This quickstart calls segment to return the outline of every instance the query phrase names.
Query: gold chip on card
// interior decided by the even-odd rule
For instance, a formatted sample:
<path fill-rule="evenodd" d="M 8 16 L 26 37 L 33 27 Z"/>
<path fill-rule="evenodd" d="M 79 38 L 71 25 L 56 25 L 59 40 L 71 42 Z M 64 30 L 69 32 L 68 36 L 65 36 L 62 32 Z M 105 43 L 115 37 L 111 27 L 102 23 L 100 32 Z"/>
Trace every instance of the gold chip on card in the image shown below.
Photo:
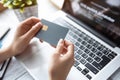
<path fill-rule="evenodd" d="M 47 31 L 48 30 L 48 26 L 47 25 L 43 25 L 42 29 L 43 31 Z"/>

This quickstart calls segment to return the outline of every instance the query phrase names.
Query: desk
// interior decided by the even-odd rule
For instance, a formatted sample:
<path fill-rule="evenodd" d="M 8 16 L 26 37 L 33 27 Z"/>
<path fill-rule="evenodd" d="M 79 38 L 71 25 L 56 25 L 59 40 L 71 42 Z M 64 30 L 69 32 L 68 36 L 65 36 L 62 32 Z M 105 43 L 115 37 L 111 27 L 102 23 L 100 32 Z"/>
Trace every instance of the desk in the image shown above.
<path fill-rule="evenodd" d="M 20 66 L 20 64 L 13 56 L 13 58 L 9 66 L 5 75 L 4 80 L 33 80 L 33 79 L 25 69 L 21 64 Z M 7 25 L 8 25 L 12 28 L 17 26 L 19 23 L 19 22 L 13 11 L 14 10 L 7 10 L 1 13 L 0 14 L 0 24 Z M 39 18 L 43 18 L 48 16 L 52 14 L 57 11 L 57 9 L 53 7 L 53 5 L 48 2 L 50 1 L 46 0 L 39 0 L 39 8 L 38 10 L 39 14 Z M 120 68 L 112 77 L 111 76 L 109 80 L 119 80 L 120 78 L 119 73 L 120 75 Z M 3 43 L 5 43 L 4 40 Z M 117 78 L 119 79 L 116 79 Z"/>

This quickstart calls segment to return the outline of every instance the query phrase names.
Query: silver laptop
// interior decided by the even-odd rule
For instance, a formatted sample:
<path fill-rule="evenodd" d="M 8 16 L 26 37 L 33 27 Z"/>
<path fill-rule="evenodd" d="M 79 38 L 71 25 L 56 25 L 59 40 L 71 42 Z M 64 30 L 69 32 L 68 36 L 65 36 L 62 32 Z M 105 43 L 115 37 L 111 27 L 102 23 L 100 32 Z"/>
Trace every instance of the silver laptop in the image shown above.
<path fill-rule="evenodd" d="M 75 58 L 75 62 L 67 78 L 67 80 L 107 80 L 120 66 L 120 4 L 119 0 L 65 0 L 65 2 L 62 10 L 57 12 L 54 16 L 50 18 L 52 22 L 56 23 L 65 27 L 69 28 L 69 32 L 67 33 L 66 40 L 69 40 L 74 43 L 75 47 L 75 52 L 74 50 Z M 39 39 L 31 43 L 32 46 L 29 49 L 35 48 L 37 50 L 35 51 L 25 51 L 30 55 L 26 58 L 25 56 L 23 59 L 23 56 L 18 58 L 20 61 L 26 68 L 31 75 L 37 80 L 48 80 L 48 73 L 47 73 L 49 58 L 51 54 L 54 49 L 47 44 L 48 43 L 43 43 L 47 45 L 46 46 L 42 44 L 39 43 Z M 24 56 L 26 55 L 28 54 L 24 54 Z M 35 53 L 35 52 L 38 52 L 39 53 Z M 34 48 L 36 47 L 34 45 L 38 47 Z"/>

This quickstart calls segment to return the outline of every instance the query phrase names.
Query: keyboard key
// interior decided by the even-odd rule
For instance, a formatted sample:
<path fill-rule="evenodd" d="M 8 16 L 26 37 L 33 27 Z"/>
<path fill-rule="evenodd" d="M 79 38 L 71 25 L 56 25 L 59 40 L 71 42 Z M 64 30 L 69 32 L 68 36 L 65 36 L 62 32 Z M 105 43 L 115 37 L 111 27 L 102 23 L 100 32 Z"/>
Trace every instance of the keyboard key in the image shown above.
<path fill-rule="evenodd" d="M 93 48 L 90 50 L 94 53 L 97 52 L 97 49 Z"/>
<path fill-rule="evenodd" d="M 89 71 L 86 67 L 81 73 L 84 75 L 86 75 Z"/>
<path fill-rule="evenodd" d="M 72 36 L 75 34 L 71 31 L 69 31 L 69 35 Z"/>
<path fill-rule="evenodd" d="M 76 57 L 74 58 L 78 60 L 82 58 L 77 54 L 75 56 Z"/>
<path fill-rule="evenodd" d="M 102 61 L 100 63 L 103 67 L 109 63 L 110 61 L 110 59 L 108 57 L 104 56 L 102 56 Z"/>
<path fill-rule="evenodd" d="M 91 49 L 93 47 L 89 44 L 88 44 L 85 46 L 89 49 Z"/>
<path fill-rule="evenodd" d="M 97 61 L 95 62 L 100 62 L 102 60 L 100 58 L 96 56 L 94 59 Z"/>
<path fill-rule="evenodd" d="M 90 40 L 89 39 L 88 36 L 85 36 L 84 39 L 86 41 Z"/>
<path fill-rule="evenodd" d="M 116 56 L 118 55 L 114 52 L 111 52 L 112 55 Z"/>
<path fill-rule="evenodd" d="M 101 52 L 98 52 L 96 53 L 100 58 L 103 54 Z"/>
<path fill-rule="evenodd" d="M 81 44 L 85 46 L 87 43 L 88 42 L 82 41 Z"/>
<path fill-rule="evenodd" d="M 88 56 L 88 55 L 84 53 L 83 55 L 82 53 L 82 56 L 85 60 Z"/>
<path fill-rule="evenodd" d="M 82 50 L 86 49 L 85 48 L 85 47 L 81 45 L 79 48 Z"/>
<path fill-rule="evenodd" d="M 84 38 L 84 33 L 83 32 L 79 34 L 80 38 Z"/>
<path fill-rule="evenodd" d="M 93 58 L 95 57 L 95 54 L 91 52 L 89 55 L 90 56 Z"/>
<path fill-rule="evenodd" d="M 80 63 L 79 62 L 75 60 L 74 65 L 76 68 Z"/>
<path fill-rule="evenodd" d="M 78 65 L 77 69 L 80 71 L 82 70 Z"/>
<path fill-rule="evenodd" d="M 71 38 L 67 40 L 71 41 L 74 45 L 76 42 L 73 38 Z"/>
<path fill-rule="evenodd" d="M 78 42 L 75 43 L 76 46 L 80 46 L 80 43 Z"/>
<path fill-rule="evenodd" d="M 111 54 L 110 55 L 109 53 L 108 58 L 113 59 L 115 56 Z"/>
<path fill-rule="evenodd" d="M 86 61 L 85 59 L 81 59 L 80 61 L 83 65 L 84 63 L 85 65 Z"/>
<path fill-rule="evenodd" d="M 91 65 L 92 64 L 87 63 L 85 66 L 91 71 L 95 74 L 97 74 L 99 72 L 96 68 Z"/>
<path fill-rule="evenodd" d="M 77 52 L 79 55 L 83 54 L 83 51 L 82 50 L 78 50 Z"/>
<path fill-rule="evenodd" d="M 93 61 L 93 59 L 89 57 L 87 59 L 88 62 L 92 63 Z"/>
<path fill-rule="evenodd" d="M 74 48 L 74 51 L 77 51 L 78 49 L 78 47 L 76 45 Z"/>
<path fill-rule="evenodd" d="M 79 36 L 80 33 L 81 35 L 81 31 L 80 30 L 76 28 L 75 30 L 74 28 L 74 32 L 72 29 L 73 32 Z"/>
<path fill-rule="evenodd" d="M 89 44 L 93 44 L 94 42 L 94 40 L 92 38 L 89 40 L 88 41 Z"/>
<path fill-rule="evenodd" d="M 72 42 L 72 38 L 68 36 L 67 37 L 66 35 L 65 40 L 68 40 Z"/>
<path fill-rule="evenodd" d="M 78 37 L 77 41 L 80 42 L 83 40 L 79 38 Z"/>
<path fill-rule="evenodd" d="M 85 76 L 90 80 L 93 78 L 88 74 Z"/>
<path fill-rule="evenodd" d="M 78 39 L 78 37 L 75 33 L 73 36 L 74 39 Z"/>
<path fill-rule="evenodd" d="M 92 44 L 94 47 L 98 47 L 99 43 L 97 41 Z"/>
<path fill-rule="evenodd" d="M 104 47 L 100 45 L 97 49 L 100 51 L 101 51 L 105 48 Z"/>
<path fill-rule="evenodd" d="M 92 64 L 98 69 L 101 70 L 104 66 L 94 61 Z"/>
<path fill-rule="evenodd" d="M 74 56 L 78 54 L 77 51 L 74 51 Z"/>
<path fill-rule="evenodd" d="M 88 54 L 90 53 L 89 49 L 85 49 L 84 52 Z"/>
<path fill-rule="evenodd" d="M 108 55 L 109 51 L 108 53 L 108 50 L 104 49 L 102 52 L 106 55 Z"/>

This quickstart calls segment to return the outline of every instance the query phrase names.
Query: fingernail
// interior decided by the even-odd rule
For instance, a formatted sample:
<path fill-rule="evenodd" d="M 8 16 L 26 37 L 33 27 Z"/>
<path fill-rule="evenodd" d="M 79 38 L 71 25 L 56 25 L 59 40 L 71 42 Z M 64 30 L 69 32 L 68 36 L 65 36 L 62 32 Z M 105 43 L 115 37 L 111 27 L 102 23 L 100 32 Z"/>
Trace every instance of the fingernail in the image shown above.
<path fill-rule="evenodd" d="M 42 26 L 41 22 L 37 22 L 39 23 L 35 24 L 35 27 L 39 28 L 37 27 L 42 27 Z"/>
<path fill-rule="evenodd" d="M 42 26 L 42 23 L 40 22 L 37 23 L 41 26 Z"/>

